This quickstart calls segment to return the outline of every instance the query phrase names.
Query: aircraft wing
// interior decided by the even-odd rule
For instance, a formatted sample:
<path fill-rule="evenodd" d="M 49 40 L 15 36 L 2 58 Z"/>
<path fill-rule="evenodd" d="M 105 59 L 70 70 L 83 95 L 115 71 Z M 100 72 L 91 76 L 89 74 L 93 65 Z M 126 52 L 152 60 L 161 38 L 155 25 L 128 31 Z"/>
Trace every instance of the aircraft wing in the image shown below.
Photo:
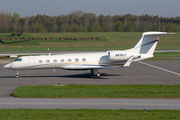
<path fill-rule="evenodd" d="M 97 69 L 103 69 L 114 68 L 118 68 L 122 66 L 117 66 L 103 65 L 88 65 L 90 64 L 85 65 L 73 64 L 69 65 L 65 68 L 67 69 L 72 70 L 84 70 Z"/>

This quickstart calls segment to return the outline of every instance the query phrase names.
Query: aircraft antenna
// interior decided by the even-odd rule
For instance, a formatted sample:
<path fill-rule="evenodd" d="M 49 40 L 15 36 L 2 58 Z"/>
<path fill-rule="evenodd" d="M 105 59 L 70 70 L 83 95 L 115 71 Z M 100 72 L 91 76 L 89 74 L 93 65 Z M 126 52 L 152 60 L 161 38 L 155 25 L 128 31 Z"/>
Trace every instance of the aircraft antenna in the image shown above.
<path fill-rule="evenodd" d="M 48 55 L 50 56 L 51 55 L 51 51 Z M 49 47 L 47 50 L 49 51 Z"/>

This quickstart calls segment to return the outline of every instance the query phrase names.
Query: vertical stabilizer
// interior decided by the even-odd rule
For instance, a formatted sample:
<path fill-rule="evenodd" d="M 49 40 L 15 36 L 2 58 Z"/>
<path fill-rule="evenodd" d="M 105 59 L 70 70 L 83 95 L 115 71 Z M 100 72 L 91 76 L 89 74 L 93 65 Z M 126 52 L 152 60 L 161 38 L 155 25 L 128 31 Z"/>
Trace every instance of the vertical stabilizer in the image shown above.
<path fill-rule="evenodd" d="M 143 33 L 141 38 L 137 43 L 131 50 L 136 53 L 142 54 L 146 54 L 151 55 L 153 54 L 157 44 L 159 40 L 160 35 L 165 35 L 170 33 L 164 32 L 146 32 L 144 33 Z"/>

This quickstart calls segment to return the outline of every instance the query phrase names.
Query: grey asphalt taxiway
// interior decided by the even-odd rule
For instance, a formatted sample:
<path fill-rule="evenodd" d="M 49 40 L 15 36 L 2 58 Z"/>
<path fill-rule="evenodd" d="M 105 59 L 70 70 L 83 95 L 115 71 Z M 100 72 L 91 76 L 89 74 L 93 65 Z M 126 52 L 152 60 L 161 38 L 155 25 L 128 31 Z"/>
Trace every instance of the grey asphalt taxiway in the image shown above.
<path fill-rule="evenodd" d="M 180 110 L 180 100 L 178 99 L 62 99 L 36 98 L 16 98 L 0 97 L 0 108 L 3 109 L 20 109 L 18 108 L 24 109 L 22 108 L 28 109 L 26 108 L 33 109 L 149 109 L 168 109 L 170 110 L 175 109 Z"/>
<path fill-rule="evenodd" d="M 180 99 L 77 99 L 56 99 L 34 98 L 36 99 L 30 98 L 15 98 L 10 95 L 14 89 L 18 86 L 27 85 L 58 85 L 58 83 L 61 85 L 74 84 L 107 85 L 119 85 L 138 84 L 149 85 L 147 84 L 156 85 L 180 85 L 180 60 L 170 61 L 147 61 L 132 63 L 131 67 L 112 69 L 104 69 L 100 70 L 101 74 L 100 78 L 93 77 L 88 71 L 70 71 L 58 69 L 54 71 L 52 69 L 42 70 L 30 70 L 20 72 L 21 79 L 14 78 L 16 71 L 8 70 L 2 67 L 9 61 L 5 60 L 1 60 L 0 63 L 0 108 L 23 108 L 46 109 L 51 108 L 55 109 L 56 108 L 77 109 L 82 108 L 93 109 L 145 109 L 143 108 L 150 109 L 180 109 Z"/>
<path fill-rule="evenodd" d="M 58 82 L 60 85 L 75 84 L 81 84 L 102 85 L 108 85 L 139 84 L 149 84 L 158 85 L 156 84 L 163 85 L 169 85 L 180 84 L 180 60 L 175 60 L 177 61 L 148 61 L 138 62 L 132 63 L 130 67 L 121 68 L 109 69 L 103 69 L 99 70 L 101 74 L 100 78 L 93 77 L 88 70 L 81 71 L 80 69 L 79 71 L 73 70 L 67 70 L 57 69 L 54 71 L 53 69 L 33 70 L 25 70 L 20 72 L 20 74 L 21 78 L 17 79 L 18 78 L 14 78 L 16 74 L 16 70 L 12 70 L 4 69 L 3 66 L 8 62 L 6 61 L 1 61 L 0 66 L 0 87 L 16 86 L 29 85 L 58 85 Z"/>

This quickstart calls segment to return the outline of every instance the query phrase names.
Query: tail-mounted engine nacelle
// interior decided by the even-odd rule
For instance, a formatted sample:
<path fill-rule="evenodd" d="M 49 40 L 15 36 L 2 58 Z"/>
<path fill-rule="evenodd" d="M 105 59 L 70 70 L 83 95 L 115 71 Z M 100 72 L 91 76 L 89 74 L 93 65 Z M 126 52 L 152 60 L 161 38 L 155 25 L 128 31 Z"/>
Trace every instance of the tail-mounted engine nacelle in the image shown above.
<path fill-rule="evenodd" d="M 133 54 L 128 52 L 122 51 L 107 51 L 109 58 L 110 61 L 124 61 L 129 59 L 132 55 Z"/>

